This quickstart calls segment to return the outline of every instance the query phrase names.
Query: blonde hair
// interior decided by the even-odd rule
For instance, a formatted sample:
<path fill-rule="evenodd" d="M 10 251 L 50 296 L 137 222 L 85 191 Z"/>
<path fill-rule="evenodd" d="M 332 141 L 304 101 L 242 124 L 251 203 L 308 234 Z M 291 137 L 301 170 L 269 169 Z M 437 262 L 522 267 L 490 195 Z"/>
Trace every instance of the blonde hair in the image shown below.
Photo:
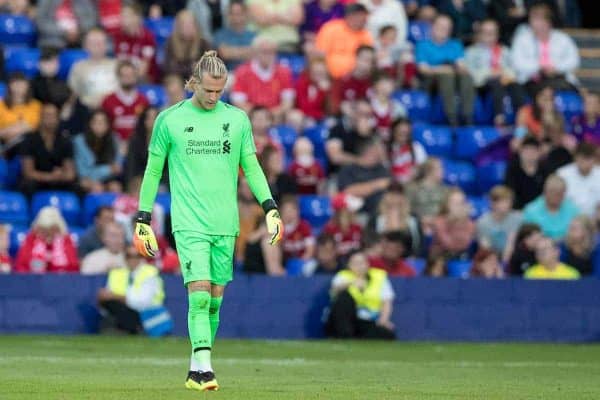
<path fill-rule="evenodd" d="M 571 224 L 579 222 L 582 226 L 585 232 L 585 238 L 573 238 L 570 233 L 571 233 L 570 228 L 567 234 L 564 241 L 568 248 L 579 247 L 583 250 L 585 255 L 589 255 L 594 248 L 596 232 L 595 228 L 594 223 L 590 217 L 583 215 L 581 215 L 574 218 L 571 222 Z"/>
<path fill-rule="evenodd" d="M 200 54 L 199 53 L 202 46 L 202 40 L 203 42 L 202 34 L 196 19 L 191 11 L 187 10 L 181 10 L 175 17 L 174 28 L 168 40 L 169 45 L 175 58 L 180 61 L 187 60 L 194 60 L 198 58 Z M 196 33 L 191 40 L 184 40 L 181 35 L 181 28 L 182 22 L 185 18 L 189 18 L 193 23 Z"/>
<path fill-rule="evenodd" d="M 32 224 L 32 229 L 41 228 L 46 228 L 58 227 L 61 234 L 67 234 L 67 228 L 66 223 L 60 212 L 59 208 L 52 206 L 46 206 L 41 209 L 38 213 Z"/>
<path fill-rule="evenodd" d="M 189 91 L 193 91 L 192 85 L 202 81 L 202 77 L 205 72 L 215 79 L 219 79 L 227 77 L 228 72 L 224 62 L 218 56 L 216 50 L 208 50 L 203 55 L 198 62 L 194 66 L 192 75 L 185 85 L 185 89 Z"/>

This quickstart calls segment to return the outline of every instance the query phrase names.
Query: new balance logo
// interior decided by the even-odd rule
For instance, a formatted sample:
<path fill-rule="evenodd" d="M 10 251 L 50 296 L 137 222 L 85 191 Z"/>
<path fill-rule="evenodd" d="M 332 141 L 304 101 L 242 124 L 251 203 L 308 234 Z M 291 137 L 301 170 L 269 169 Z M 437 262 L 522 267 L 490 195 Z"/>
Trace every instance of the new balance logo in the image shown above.
<path fill-rule="evenodd" d="M 193 126 L 189 126 L 185 128 L 184 132 L 189 133 L 193 132 L 194 128 Z"/>
<path fill-rule="evenodd" d="M 223 142 L 223 149 L 222 149 L 224 154 L 230 154 L 231 149 L 231 145 L 229 141 L 227 140 Z"/>

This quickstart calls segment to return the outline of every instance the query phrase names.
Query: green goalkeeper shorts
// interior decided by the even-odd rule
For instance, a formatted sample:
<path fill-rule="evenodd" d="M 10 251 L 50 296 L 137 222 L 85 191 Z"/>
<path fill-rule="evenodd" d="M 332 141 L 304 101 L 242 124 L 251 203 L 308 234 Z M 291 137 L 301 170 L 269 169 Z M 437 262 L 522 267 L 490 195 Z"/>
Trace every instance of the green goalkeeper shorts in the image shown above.
<path fill-rule="evenodd" d="M 236 236 L 211 235 L 190 231 L 176 231 L 174 234 L 181 271 L 185 285 L 193 281 L 209 281 L 213 284 L 220 285 L 225 285 L 233 279 L 233 258 Z"/>

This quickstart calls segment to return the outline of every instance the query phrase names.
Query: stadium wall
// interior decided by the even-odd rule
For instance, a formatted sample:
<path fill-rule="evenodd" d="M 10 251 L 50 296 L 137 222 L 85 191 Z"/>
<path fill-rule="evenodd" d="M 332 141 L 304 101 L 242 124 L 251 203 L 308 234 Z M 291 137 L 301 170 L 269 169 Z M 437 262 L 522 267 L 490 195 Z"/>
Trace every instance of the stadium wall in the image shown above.
<path fill-rule="evenodd" d="M 591 279 L 572 282 L 555 282 L 512 280 L 473 280 L 417 278 L 408 280 L 396 279 L 393 283 L 397 295 L 393 317 L 399 338 L 405 340 L 516 341 L 559 341 L 580 342 L 600 340 L 600 280 Z M 328 302 L 329 277 L 303 278 L 270 278 L 262 276 L 238 276 L 227 289 L 221 320 L 220 337 L 299 339 L 321 337 L 321 313 Z M 94 307 L 96 290 L 105 283 L 105 277 L 63 276 L 10 276 L 0 276 L 0 333 L 45 333 L 66 334 L 95 333 L 98 328 L 98 314 Z M 166 276 L 167 305 L 175 318 L 175 335 L 186 335 L 187 311 L 187 297 L 178 276 Z"/>

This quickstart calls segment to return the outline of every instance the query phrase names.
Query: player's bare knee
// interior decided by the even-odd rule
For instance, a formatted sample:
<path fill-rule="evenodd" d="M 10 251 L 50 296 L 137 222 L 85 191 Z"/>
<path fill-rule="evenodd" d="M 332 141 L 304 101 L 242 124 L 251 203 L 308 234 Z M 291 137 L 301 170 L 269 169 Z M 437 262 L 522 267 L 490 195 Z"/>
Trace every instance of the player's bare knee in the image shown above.
<path fill-rule="evenodd" d="M 211 287 L 211 296 L 214 298 L 223 297 L 224 293 L 225 286 L 212 284 Z"/>
<path fill-rule="evenodd" d="M 193 281 L 189 283 L 188 284 L 188 293 L 203 291 L 210 293 L 211 291 L 211 285 L 210 281 Z"/>

